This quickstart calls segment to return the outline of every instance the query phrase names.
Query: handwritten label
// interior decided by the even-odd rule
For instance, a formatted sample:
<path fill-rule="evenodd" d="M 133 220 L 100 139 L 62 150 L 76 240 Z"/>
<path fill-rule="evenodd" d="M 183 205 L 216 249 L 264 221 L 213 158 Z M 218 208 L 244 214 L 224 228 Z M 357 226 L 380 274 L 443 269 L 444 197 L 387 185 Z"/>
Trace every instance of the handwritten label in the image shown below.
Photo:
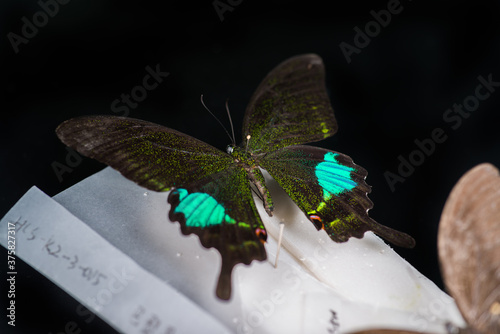
<path fill-rule="evenodd" d="M 332 310 L 329 310 L 331 315 L 330 316 L 330 325 L 328 328 L 328 333 L 331 334 L 338 334 L 340 325 L 338 321 L 338 317 L 336 312 Z"/>
<path fill-rule="evenodd" d="M 108 277 L 91 266 L 80 263 L 78 255 L 73 253 L 69 250 L 63 249 L 62 245 L 52 235 L 47 239 L 46 237 L 38 236 L 39 227 L 35 227 L 27 220 L 20 217 L 14 222 L 8 222 L 8 226 L 13 226 L 15 231 L 19 237 L 24 237 L 26 241 L 41 244 L 33 246 L 36 247 L 42 245 L 41 249 L 49 256 L 59 259 L 67 264 L 66 269 L 76 271 L 79 276 L 88 282 L 93 285 L 98 285 Z"/>
<path fill-rule="evenodd" d="M 157 314 L 150 312 L 142 305 L 138 305 L 137 308 L 132 315 L 130 319 L 130 324 L 136 328 L 140 330 L 140 333 L 147 334 L 161 333 L 157 330 L 161 327 L 161 317 Z M 175 334 L 177 331 L 174 326 L 168 326 L 161 334 Z"/>
<path fill-rule="evenodd" d="M 13 248 L 15 243 L 15 254 L 73 296 L 76 299 L 121 332 L 147 334 L 169 334 L 203 332 L 229 333 L 229 331 L 215 319 L 185 297 L 160 280 L 143 269 L 127 256 L 113 246 L 60 205 L 33 186 L 16 204 L 0 222 L 0 243 L 7 249 Z M 9 261 L 10 270 L 15 270 L 15 259 Z"/>

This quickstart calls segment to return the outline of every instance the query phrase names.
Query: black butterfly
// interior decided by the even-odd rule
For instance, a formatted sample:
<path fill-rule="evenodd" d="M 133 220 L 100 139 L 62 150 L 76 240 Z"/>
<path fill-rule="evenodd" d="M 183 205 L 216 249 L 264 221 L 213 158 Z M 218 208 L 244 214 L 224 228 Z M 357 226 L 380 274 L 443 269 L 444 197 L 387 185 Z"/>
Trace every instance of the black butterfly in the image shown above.
<path fill-rule="evenodd" d="M 366 195 L 372 189 L 364 182 L 367 172 L 352 162 L 351 158 L 341 153 L 301 144 L 318 141 L 333 135 L 338 128 L 324 85 L 324 67 L 320 56 L 309 54 L 291 58 L 280 64 L 265 77 L 251 99 L 244 118 L 242 143 L 238 146 L 232 145 L 223 152 L 203 142 L 172 129 L 144 121 L 129 118 L 102 116 L 75 118 L 62 123 L 56 131 L 62 141 L 82 154 L 106 163 L 143 187 L 156 191 L 171 191 L 167 200 L 171 205 L 169 216 L 170 220 L 180 222 L 182 234 L 198 234 L 203 247 L 215 247 L 222 255 L 222 266 L 216 293 L 220 299 L 229 299 L 231 294 L 231 271 L 237 263 L 249 264 L 254 260 L 266 260 L 265 243 L 267 235 L 253 199 L 250 183 L 254 185 L 268 215 L 272 215 L 273 203 L 260 168 L 267 170 L 317 228 L 325 230 L 334 242 L 345 242 L 351 237 L 362 238 L 364 233 L 370 230 L 398 246 L 413 247 L 415 242 L 410 236 L 379 224 L 369 217 L 367 212 L 373 205 Z"/>

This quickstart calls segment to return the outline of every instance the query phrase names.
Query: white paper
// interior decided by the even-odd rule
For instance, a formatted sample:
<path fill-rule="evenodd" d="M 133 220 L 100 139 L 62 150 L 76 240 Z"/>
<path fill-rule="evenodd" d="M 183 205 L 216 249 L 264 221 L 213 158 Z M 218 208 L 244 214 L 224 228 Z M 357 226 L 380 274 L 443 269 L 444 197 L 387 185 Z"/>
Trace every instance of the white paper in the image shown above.
<path fill-rule="evenodd" d="M 33 186 L 5 216 L 0 223 L 0 242 L 5 248 L 8 243 L 8 235 L 15 239 L 15 254 L 51 280 L 119 331 L 129 333 L 197 333 L 205 332 L 230 333 L 223 325 L 185 297 L 143 269 L 56 202 Z M 10 230 L 16 233 L 6 233 Z"/>
<path fill-rule="evenodd" d="M 220 268 L 220 256 L 217 251 L 204 249 L 196 236 L 182 236 L 178 224 L 168 221 L 167 194 L 148 191 L 127 180 L 114 170 L 106 168 L 53 198 L 101 236 L 144 269 L 170 285 L 236 333 L 346 333 L 354 330 L 380 327 L 416 330 L 432 333 L 446 333 L 445 324 L 449 322 L 459 325 L 465 324 L 452 299 L 412 267 L 380 239 L 371 233 L 366 233 L 363 239 L 352 239 L 346 243 L 338 244 L 331 241 L 323 231 L 317 231 L 288 197 L 277 191 L 271 180 L 270 188 L 275 205 L 275 215 L 269 219 L 257 198 L 256 202 L 270 236 L 266 245 L 268 261 L 236 266 L 233 272 L 233 295 L 230 302 L 219 301 L 214 294 Z M 284 246 L 281 250 L 278 268 L 273 267 L 277 247 L 275 239 L 280 221 L 285 221 Z M 150 287 L 143 285 L 144 293 L 151 293 Z M 170 300 L 162 300 L 168 305 Z"/>

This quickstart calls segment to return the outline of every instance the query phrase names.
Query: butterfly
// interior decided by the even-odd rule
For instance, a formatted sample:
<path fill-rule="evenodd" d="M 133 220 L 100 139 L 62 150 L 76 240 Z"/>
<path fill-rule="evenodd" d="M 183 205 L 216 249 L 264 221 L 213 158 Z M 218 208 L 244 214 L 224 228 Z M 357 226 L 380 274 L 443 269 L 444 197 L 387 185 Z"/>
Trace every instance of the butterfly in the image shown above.
<path fill-rule="evenodd" d="M 264 245 L 267 235 L 252 195 L 254 190 L 260 198 L 267 214 L 272 217 L 273 203 L 260 168 L 266 170 L 286 192 L 318 230 L 324 229 L 334 242 L 345 242 L 351 237 L 361 238 L 369 229 L 397 246 L 414 247 L 415 241 L 408 235 L 379 224 L 369 217 L 367 211 L 374 206 L 367 196 L 371 189 L 365 182 L 366 170 L 354 164 L 351 158 L 341 153 L 322 148 L 302 145 L 328 138 L 337 131 L 337 123 L 326 92 L 323 60 L 314 53 L 292 57 L 280 64 L 265 77 L 251 98 L 245 113 L 241 145 L 230 144 L 225 152 L 181 132 L 142 120 L 110 116 L 93 116 L 76 118 L 65 121 L 55 130 L 61 141 L 82 154 L 107 164 L 141 186 L 154 191 L 171 191 L 168 197 L 170 221 L 179 222 L 183 234 L 196 234 L 205 248 L 217 248 L 222 258 L 222 263 L 216 293 L 220 299 L 227 300 L 231 297 L 231 272 L 237 263 L 250 264 L 253 260 L 264 261 L 267 257 Z"/>
<path fill-rule="evenodd" d="M 466 328 L 457 328 L 450 324 L 446 324 L 446 329 L 451 334 L 461 334 L 500 333 L 500 176 L 498 169 L 489 163 L 484 163 L 475 167 L 462 176 L 449 195 L 442 213 L 438 233 L 438 249 L 442 275 L 447 289 L 455 300 L 467 324 Z M 373 329 L 358 332 L 354 334 L 416 334 L 421 333 L 408 330 Z"/>

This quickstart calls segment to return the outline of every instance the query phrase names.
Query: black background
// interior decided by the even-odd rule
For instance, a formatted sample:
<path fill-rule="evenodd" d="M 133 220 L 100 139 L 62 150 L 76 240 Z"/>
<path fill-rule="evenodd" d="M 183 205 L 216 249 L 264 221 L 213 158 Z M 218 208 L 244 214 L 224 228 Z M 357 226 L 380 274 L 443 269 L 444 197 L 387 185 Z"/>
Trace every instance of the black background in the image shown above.
<path fill-rule="evenodd" d="M 93 0 L 68 2 L 25 44 L 20 44 L 17 54 L 8 38 L 9 31 L 22 36 L 23 16 L 33 23 L 33 15 L 42 9 L 36 1 L 2 1 L 1 77 L 4 84 L 0 121 L 0 216 L 4 214 L 34 184 L 51 197 L 103 168 L 99 163 L 86 158 L 59 181 L 52 167 L 54 161 L 64 164 L 67 152 L 53 132 L 59 123 L 71 117 L 90 114 L 116 115 L 110 107 L 111 102 L 141 83 L 148 65 L 171 74 L 130 112 L 128 116 L 164 124 L 224 149 L 229 140 L 222 129 L 199 103 L 201 93 L 210 109 L 226 123 L 224 104 L 228 97 L 238 138 L 244 110 L 253 91 L 269 70 L 288 57 L 303 53 L 318 53 L 326 65 L 327 86 L 339 125 L 339 131 L 334 137 L 317 144 L 349 155 L 369 172 L 367 181 L 372 187 L 371 199 L 376 204 L 370 215 L 381 223 L 411 234 L 418 241 L 415 250 L 396 250 L 427 277 L 442 287 L 436 249 L 437 225 L 447 196 L 461 175 L 478 163 L 489 162 L 500 167 L 498 123 L 500 91 L 494 92 L 454 130 L 443 118 L 445 111 L 475 93 L 479 75 L 500 82 L 500 3 L 496 1 L 401 1 L 402 10 L 348 62 L 339 47 L 342 42 L 354 45 L 355 27 L 362 29 L 373 18 L 369 11 L 386 9 L 389 1 L 352 2 L 276 1 L 244 1 L 225 13 L 222 22 L 210 1 L 157 3 Z M 18 259 L 16 332 L 61 333 L 68 321 L 75 321 L 83 333 L 113 332 L 111 328 L 98 319 L 91 320 L 75 312 L 79 303 Z M 447 137 L 419 167 L 392 191 L 383 175 L 387 170 L 397 174 L 400 154 L 406 158 L 417 148 L 414 141 L 429 138 L 434 128 L 442 128 Z M 2 251 L 1 266 L 6 269 L 6 253 Z M 6 290 L 2 287 L 1 300 L 5 300 Z M 4 318 L 0 328 L 7 326 Z"/>

